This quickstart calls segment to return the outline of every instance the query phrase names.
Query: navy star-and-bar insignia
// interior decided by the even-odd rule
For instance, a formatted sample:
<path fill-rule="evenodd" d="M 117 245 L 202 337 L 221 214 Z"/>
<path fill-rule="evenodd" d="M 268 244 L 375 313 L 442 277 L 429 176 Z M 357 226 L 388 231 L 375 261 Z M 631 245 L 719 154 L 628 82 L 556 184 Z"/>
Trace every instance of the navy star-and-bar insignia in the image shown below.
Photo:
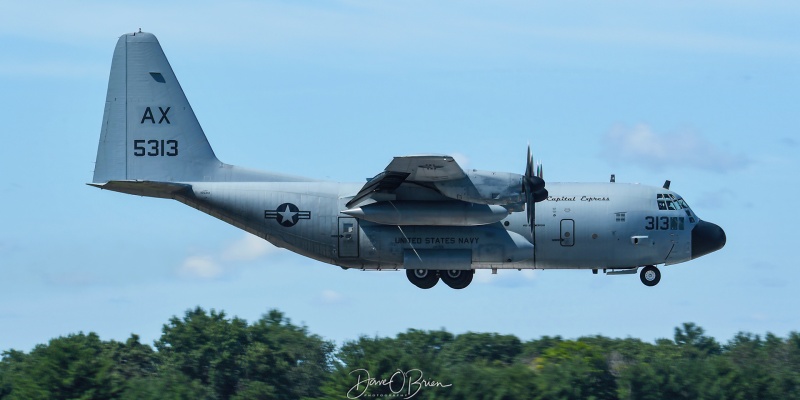
<path fill-rule="evenodd" d="M 265 210 L 264 215 L 264 219 L 274 219 L 281 225 L 285 227 L 293 227 L 300 219 L 311 219 L 311 211 L 300 211 L 298 207 L 291 203 L 283 203 L 274 210 Z"/>

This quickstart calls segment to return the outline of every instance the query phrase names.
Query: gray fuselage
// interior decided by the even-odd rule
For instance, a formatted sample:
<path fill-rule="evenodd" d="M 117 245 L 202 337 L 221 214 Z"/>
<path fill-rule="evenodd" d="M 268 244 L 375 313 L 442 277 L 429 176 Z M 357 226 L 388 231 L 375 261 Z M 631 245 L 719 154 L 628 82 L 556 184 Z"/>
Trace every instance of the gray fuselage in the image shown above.
<path fill-rule="evenodd" d="M 644 185 L 616 183 L 548 183 L 549 198 L 535 206 L 535 228 L 532 234 L 524 212 L 516 212 L 495 223 L 473 226 L 404 226 L 379 224 L 342 214 L 346 202 L 362 185 L 325 182 L 236 182 L 214 183 L 190 182 L 192 195 L 178 195 L 176 199 L 261 237 L 276 245 L 320 261 L 348 268 L 371 269 L 400 269 L 411 258 L 418 258 L 419 254 L 453 254 L 452 261 L 435 257 L 430 269 L 513 268 L 563 269 L 568 268 L 630 268 L 643 265 L 680 263 L 691 259 L 691 231 L 699 220 L 689 208 L 659 209 L 657 195 L 681 199 L 669 190 Z"/>

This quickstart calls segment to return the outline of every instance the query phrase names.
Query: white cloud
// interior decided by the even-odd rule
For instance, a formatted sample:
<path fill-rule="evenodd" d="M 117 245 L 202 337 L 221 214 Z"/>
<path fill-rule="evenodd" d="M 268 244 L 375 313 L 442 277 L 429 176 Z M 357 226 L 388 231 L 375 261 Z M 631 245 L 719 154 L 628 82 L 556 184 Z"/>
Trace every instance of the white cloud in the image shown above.
<path fill-rule="evenodd" d="M 770 319 L 768 315 L 764 313 L 756 312 L 758 313 L 754 313 L 750 314 L 749 318 L 754 321 L 761 323 L 762 323 L 769 320 Z"/>
<path fill-rule="evenodd" d="M 189 278 L 210 279 L 219 277 L 223 272 L 223 268 L 210 256 L 189 256 L 183 263 L 179 271 L 181 276 Z"/>
<path fill-rule="evenodd" d="M 245 233 L 240 239 L 232 243 L 222 251 L 221 259 L 225 261 L 252 261 L 271 253 L 279 251 L 280 249 L 263 239 L 249 233 Z"/>
<path fill-rule="evenodd" d="M 749 164 L 750 160 L 744 155 L 736 155 L 719 148 L 696 133 L 687 130 L 670 133 L 658 133 L 652 130 L 648 125 L 640 124 L 634 126 L 618 125 L 612 128 L 603 138 L 603 155 L 613 162 L 620 161 L 638 165 L 657 171 L 666 166 L 674 167 L 681 166 L 718 172 L 724 172 L 743 168 Z"/>
<path fill-rule="evenodd" d="M 345 301 L 345 297 L 340 293 L 329 289 L 325 289 L 327 290 L 323 290 L 319 297 L 319 301 L 324 304 L 337 304 L 341 303 Z"/>
<path fill-rule="evenodd" d="M 237 240 L 232 242 L 220 251 L 190 256 L 185 259 L 179 269 L 179 275 L 186 278 L 213 279 L 220 277 L 235 270 L 236 266 L 241 263 L 254 261 L 266 256 L 281 251 L 278 247 L 250 233 L 245 233 Z"/>
<path fill-rule="evenodd" d="M 528 284 L 536 280 L 538 274 L 535 270 L 529 269 L 525 269 L 521 271 L 517 271 L 516 269 L 506 269 L 498 270 L 498 274 L 492 274 L 490 269 L 477 269 L 473 281 L 474 283 L 495 285 L 505 287 L 515 287 Z"/>

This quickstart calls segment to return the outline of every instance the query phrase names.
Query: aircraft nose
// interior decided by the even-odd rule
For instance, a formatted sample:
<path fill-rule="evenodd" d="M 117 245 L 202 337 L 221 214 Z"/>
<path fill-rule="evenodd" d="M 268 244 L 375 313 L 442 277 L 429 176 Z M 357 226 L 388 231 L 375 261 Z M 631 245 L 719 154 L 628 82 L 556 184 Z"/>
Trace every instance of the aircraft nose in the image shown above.
<path fill-rule="evenodd" d="M 696 226 L 692 229 L 691 236 L 692 241 L 691 258 L 694 259 L 710 253 L 720 249 L 726 244 L 726 236 L 724 230 L 716 224 L 700 220 Z"/>

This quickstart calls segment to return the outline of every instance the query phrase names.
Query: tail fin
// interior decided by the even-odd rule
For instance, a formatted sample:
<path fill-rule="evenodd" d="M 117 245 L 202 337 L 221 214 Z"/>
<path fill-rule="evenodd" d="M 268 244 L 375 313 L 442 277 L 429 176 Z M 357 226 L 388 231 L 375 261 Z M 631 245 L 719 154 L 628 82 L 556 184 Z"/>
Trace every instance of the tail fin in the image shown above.
<path fill-rule="evenodd" d="M 208 180 L 221 165 L 210 146 L 204 133 L 156 37 L 149 33 L 138 32 L 121 36 L 118 41 L 113 56 L 93 182 L 104 183 L 109 181 L 138 180 L 169 182 L 187 182 Z"/>

